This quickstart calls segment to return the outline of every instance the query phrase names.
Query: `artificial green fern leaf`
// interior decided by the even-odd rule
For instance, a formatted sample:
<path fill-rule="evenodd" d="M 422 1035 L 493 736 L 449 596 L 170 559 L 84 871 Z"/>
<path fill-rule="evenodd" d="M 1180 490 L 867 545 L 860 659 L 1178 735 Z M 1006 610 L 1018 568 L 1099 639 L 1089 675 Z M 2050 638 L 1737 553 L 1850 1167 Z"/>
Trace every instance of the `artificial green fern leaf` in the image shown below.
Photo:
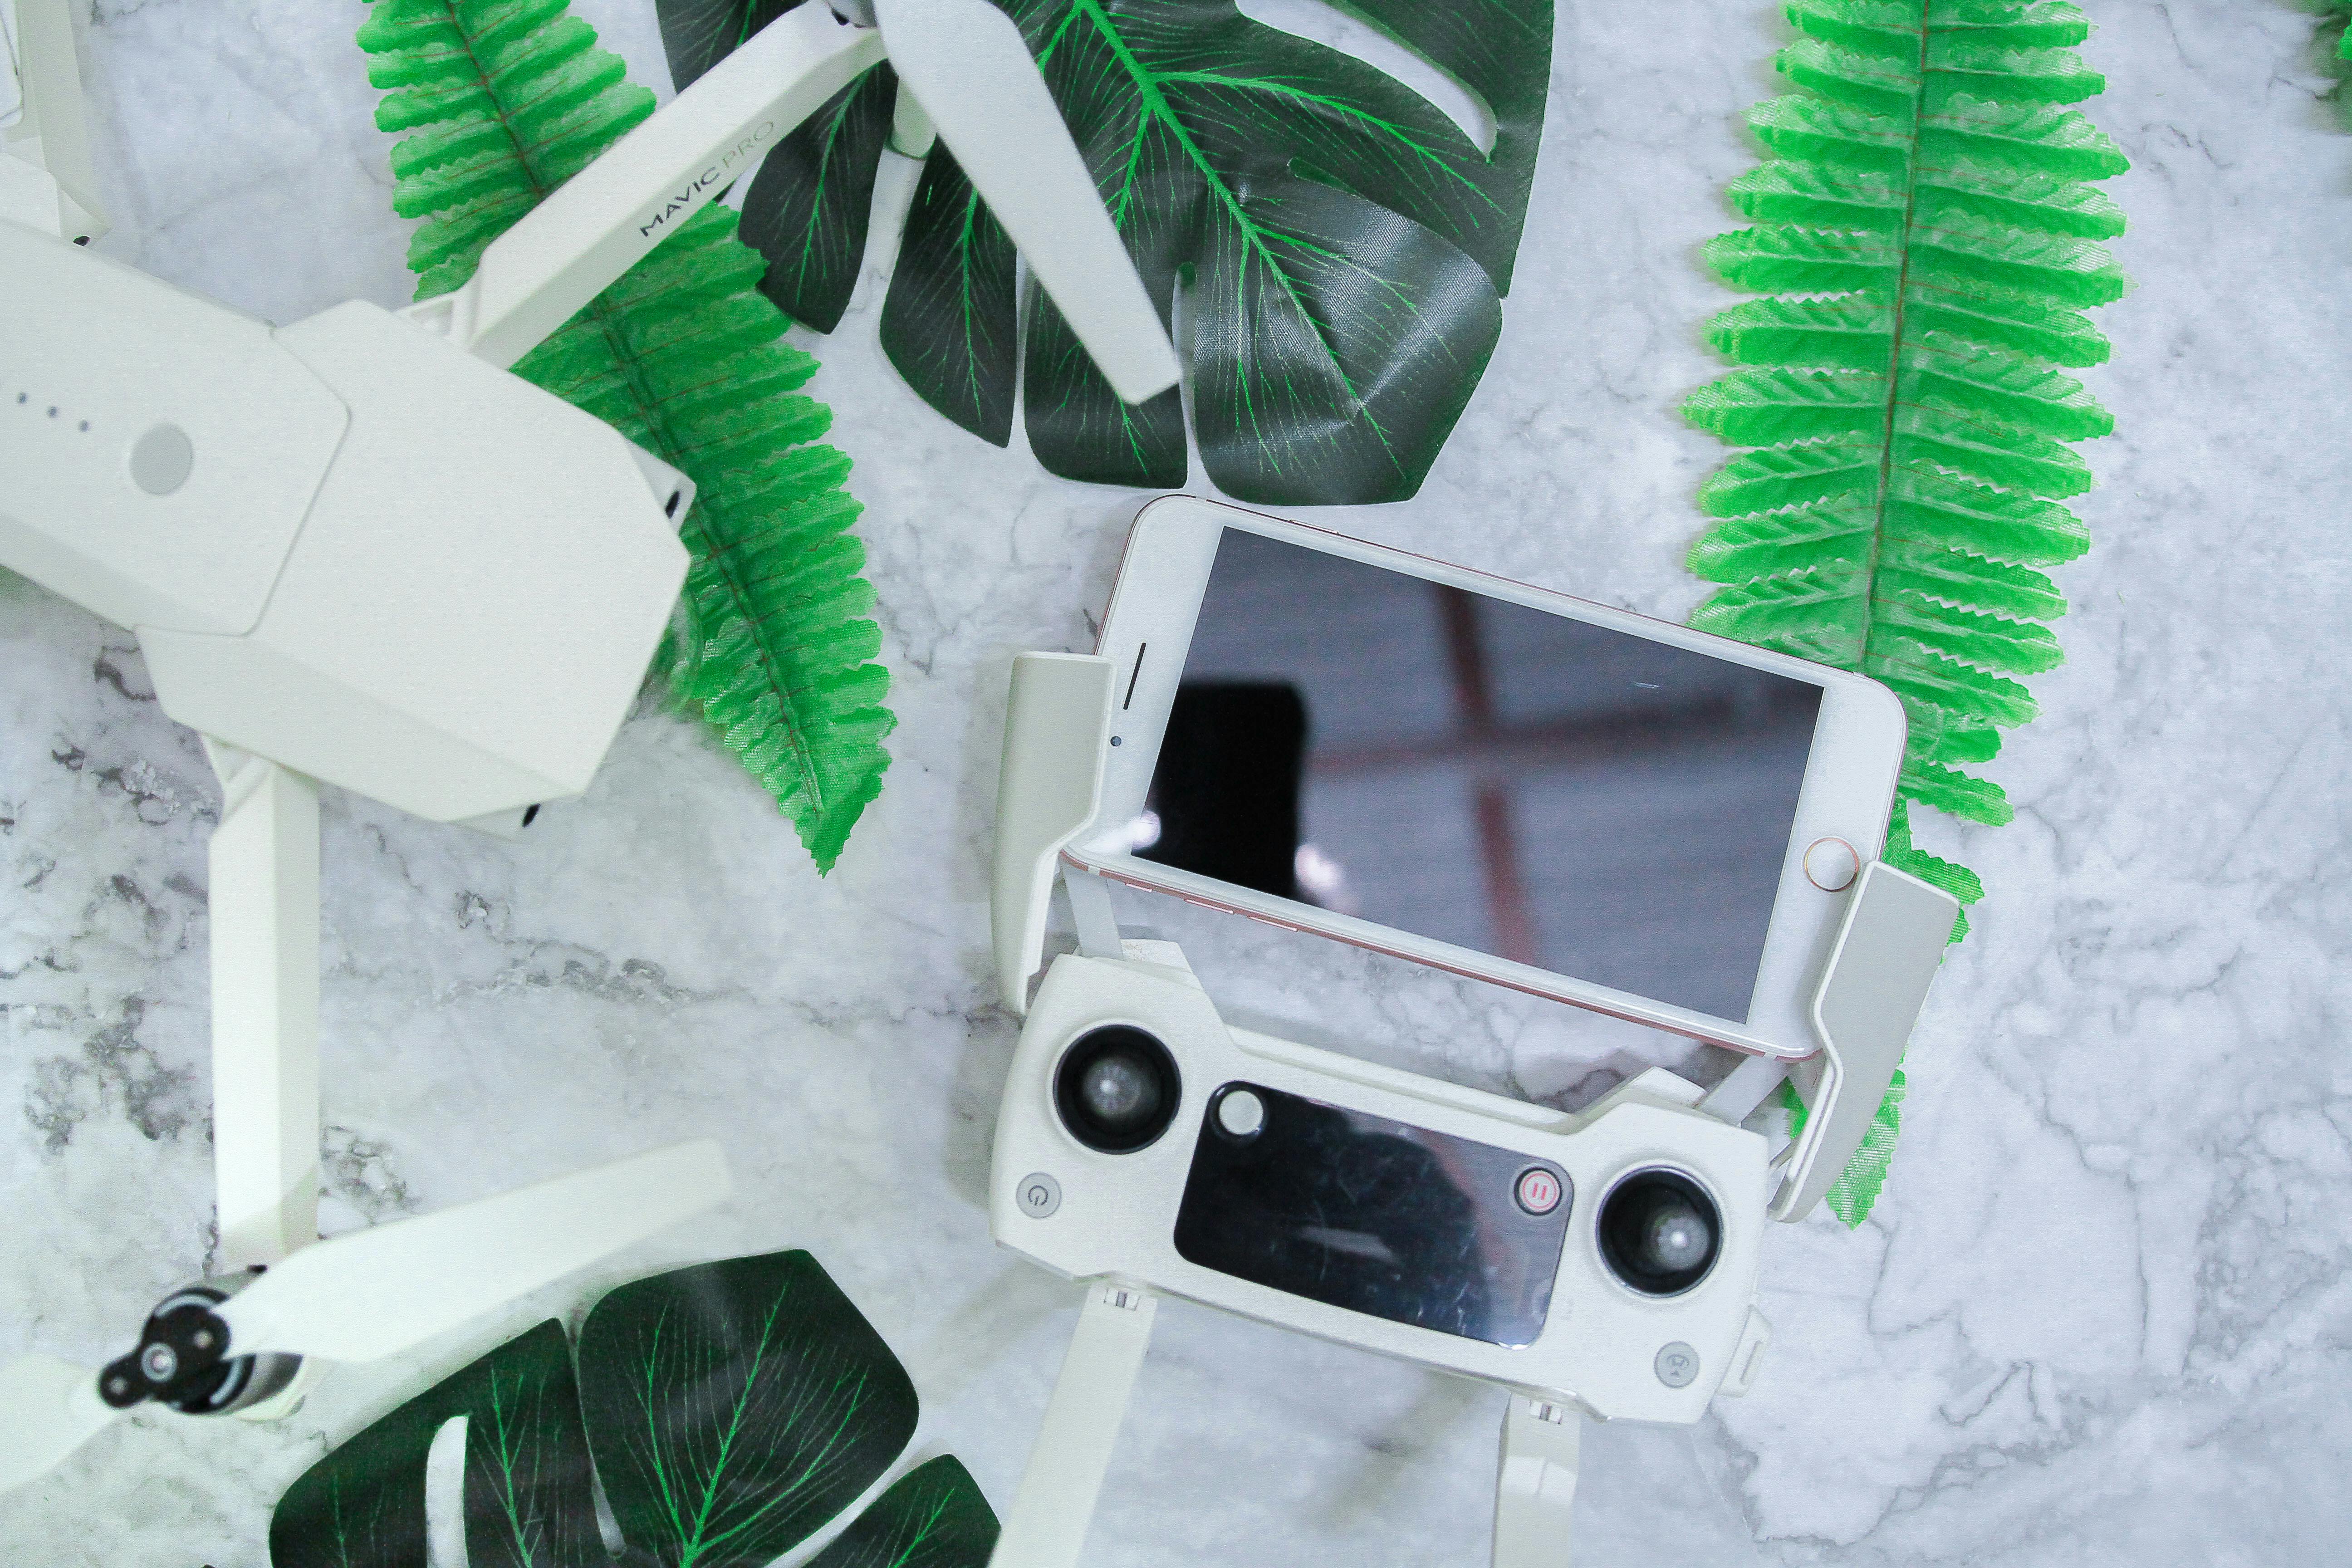
<path fill-rule="evenodd" d="M 791 820 L 821 872 L 832 868 L 889 762 L 880 742 L 893 727 L 861 544 L 847 530 L 861 509 L 842 488 L 849 460 L 819 440 L 830 426 L 829 410 L 800 392 L 817 362 L 782 340 L 789 321 L 757 290 L 765 263 L 737 238 L 734 213 L 708 207 L 514 367 L 517 373 L 597 416 L 693 478 L 698 495 L 680 531 L 693 560 L 659 662 L 675 700 L 701 712 Z M 373 84 L 386 90 L 376 117 L 382 129 L 410 132 L 392 150 L 395 212 L 422 219 L 409 247 L 420 300 L 459 287 L 491 240 L 653 110 L 654 99 L 561 0 L 375 0 L 359 35 Z"/>
<path fill-rule="evenodd" d="M 2126 158 L 2074 105 L 2105 86 L 2074 52 L 2089 30 L 2082 11 L 2063 0 L 1791 0 L 1785 12 L 1801 37 L 1779 53 L 1778 68 L 1804 91 L 1758 104 L 1749 123 L 1771 159 L 1731 183 L 1727 200 L 1753 226 L 1710 240 L 1703 255 L 1727 283 L 1763 295 L 1719 312 L 1707 330 L 1712 346 L 1742 367 L 1692 395 L 1685 415 L 1742 451 L 1703 485 L 1698 502 L 1716 521 L 1692 547 L 1690 568 L 1718 587 L 1692 616 L 1693 626 L 1874 676 L 1903 700 L 1911 729 L 1885 858 L 1970 904 L 1983 894 L 1975 874 L 1914 847 L 1909 811 L 1916 804 L 1990 825 L 2013 815 L 2000 785 L 1971 772 L 1997 755 L 2000 730 L 2029 721 L 2038 709 L 2021 678 L 2052 669 L 2063 657 L 2051 627 L 2065 603 L 2044 570 L 2080 555 L 2088 535 L 2062 500 L 2088 489 L 2092 476 L 2070 443 L 2109 433 L 2111 417 L 2065 369 L 2104 363 L 2108 344 L 2082 312 L 2118 298 L 2126 282 L 2102 245 L 2124 227 L 2120 209 L 2090 184 L 2124 171 Z M 1842 1220 L 1858 1225 L 1880 1192 L 1899 1126 L 1900 1073 L 1867 1138 L 1828 1200 Z"/>

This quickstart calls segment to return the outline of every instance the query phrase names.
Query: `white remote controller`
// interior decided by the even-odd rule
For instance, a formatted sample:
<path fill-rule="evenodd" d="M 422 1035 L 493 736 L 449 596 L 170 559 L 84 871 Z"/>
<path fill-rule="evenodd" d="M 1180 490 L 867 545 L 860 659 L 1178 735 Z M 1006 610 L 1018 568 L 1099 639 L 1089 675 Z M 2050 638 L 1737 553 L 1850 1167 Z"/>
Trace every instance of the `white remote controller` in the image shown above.
<path fill-rule="evenodd" d="M 1059 858 L 1099 812 L 1112 696 L 1108 660 L 1035 653 L 1016 658 L 999 795 L 992 914 L 1006 999 L 1027 1015 L 1000 1113 L 991 1177 L 991 1231 L 1009 1249 L 1089 1286 L 1079 1324 L 995 1552 L 997 1568 L 1069 1568 L 1076 1563 L 1160 1292 L 1507 1387 L 1494 1539 L 1497 1568 L 1565 1563 L 1582 1418 L 1689 1424 L 1716 1394 L 1746 1391 L 1769 1335 L 1753 1300 L 1764 1221 L 1802 1217 L 1852 1155 L 1890 1079 L 1952 926 L 1953 900 L 1880 862 L 1859 877 L 1813 996 L 1819 1056 L 1791 1067 L 1759 1058 L 1709 1093 L 1660 1068 L 1643 1073 L 1580 1114 L 1561 1113 L 1225 1025 L 1173 943 L 1124 941 L 1101 879 Z M 1738 1124 L 1786 1073 L 1808 1103 L 1805 1131 L 1776 1160 L 1765 1136 Z M 1055 960 L 1031 1002 L 1055 879 L 1066 881 L 1082 951 Z"/>
<path fill-rule="evenodd" d="M 1769 1184 L 1767 1139 L 1695 1109 L 1702 1091 L 1661 1068 L 1645 1072 L 1574 1116 L 1225 1026 L 1171 942 L 1129 942 L 1119 960 L 1072 954 L 1055 961 L 1028 1014 L 997 1126 L 991 1186 L 991 1229 L 1000 1244 L 1069 1279 L 1112 1278 L 1453 1373 L 1578 1402 L 1596 1415 L 1681 1423 L 1696 1419 L 1727 1378 L 1743 1387 L 1765 1336 L 1751 1306 Z"/>

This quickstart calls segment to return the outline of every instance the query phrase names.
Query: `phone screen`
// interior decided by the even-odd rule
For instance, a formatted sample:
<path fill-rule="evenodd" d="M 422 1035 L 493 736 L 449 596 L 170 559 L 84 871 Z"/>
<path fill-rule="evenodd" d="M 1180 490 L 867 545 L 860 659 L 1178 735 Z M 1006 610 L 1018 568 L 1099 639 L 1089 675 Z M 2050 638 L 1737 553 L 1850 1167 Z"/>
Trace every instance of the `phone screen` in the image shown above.
<path fill-rule="evenodd" d="M 1747 1019 L 1822 698 L 1817 685 L 1229 527 L 1223 531 L 1142 814 L 1125 835 L 1139 858 L 1738 1023 Z"/>

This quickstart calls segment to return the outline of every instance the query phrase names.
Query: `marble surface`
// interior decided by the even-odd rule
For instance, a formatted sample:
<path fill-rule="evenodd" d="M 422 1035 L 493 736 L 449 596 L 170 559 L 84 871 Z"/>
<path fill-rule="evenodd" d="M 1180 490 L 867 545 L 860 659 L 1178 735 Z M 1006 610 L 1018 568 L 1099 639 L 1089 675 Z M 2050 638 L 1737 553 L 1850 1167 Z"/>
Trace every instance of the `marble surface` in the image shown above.
<path fill-rule="evenodd" d="M 1600 1429 L 1588 1437 L 1576 1561 L 1607 1563 L 2275 1564 L 2342 1561 L 2352 1547 L 2352 1064 L 2347 1064 L 2348 571 L 2342 499 L 2352 490 L 2352 154 L 2325 16 L 2287 0 L 2111 0 L 2087 52 L 2112 85 L 2089 110 L 2127 150 L 2129 298 L 2101 314 L 2115 359 L 2088 376 L 2119 432 L 2091 446 L 2093 552 L 2064 572 L 2066 666 L 2035 684 L 2045 712 L 1993 765 L 2019 816 L 1998 832 L 1927 822 L 1921 838 L 1977 866 L 1991 889 L 1915 1041 L 1907 1131 L 1886 1198 L 1856 1233 L 1821 1217 L 1768 1238 L 1762 1299 L 1777 1336 L 1757 1389 L 1687 1430 Z M 433 1208 L 675 1137 L 719 1136 L 741 1189 L 731 1205 L 607 1271 L 783 1246 L 810 1247 L 905 1356 L 926 1401 L 918 1454 L 956 1452 L 999 1502 L 1008 1497 L 1075 1313 L 1075 1292 L 990 1247 L 982 1200 L 994 1098 L 1014 1035 L 985 963 L 984 853 L 1007 658 L 1018 647 L 1085 646 L 1137 495 L 1061 483 L 929 416 L 887 371 L 876 344 L 878 272 L 837 334 L 815 344 L 864 513 L 900 725 L 887 788 L 833 877 L 821 881 L 765 798 L 698 727 L 648 709 L 627 723 L 594 789 L 513 847 L 330 793 L 325 810 L 325 1089 L 331 1228 Z M 156 1296 L 205 1262 L 209 1226 L 204 845 L 218 797 L 193 739 L 156 710 L 131 638 L 13 577 L 0 580 L 0 1353 L 114 1354 Z M 1761 0 L 1562 5 L 1550 118 L 1520 270 L 1496 363 L 1418 500 L 1316 521 L 1643 610 L 1685 612 L 1693 489 L 1722 455 L 1673 412 L 1716 369 L 1696 328 L 1726 299 L 1694 254 L 1727 220 L 1718 192 L 1753 157 L 1738 126 L 1785 26 Z M 350 5 L 320 0 L 79 0 L 112 254 L 280 321 L 355 295 L 395 304 L 409 289 Z M 1499 1395 L 1176 1304 L 1166 1310 L 1091 1542 L 1104 1563 L 1484 1563 Z M 137 1417 L 0 1505 L 8 1557 L 47 1564 L 261 1564 L 271 1501 L 324 1448 L 494 1335 L 584 1304 L 595 1281 L 560 1287 L 467 1344 L 338 1376 L 278 1427 Z M 1576 1105 L 1643 1058 L 1720 1072 L 1706 1054 L 1261 927 L 1139 903 L 1133 918 L 1180 937 L 1233 1014 L 1478 1086 Z M 580 0 L 641 79 L 662 77 L 649 0 Z"/>

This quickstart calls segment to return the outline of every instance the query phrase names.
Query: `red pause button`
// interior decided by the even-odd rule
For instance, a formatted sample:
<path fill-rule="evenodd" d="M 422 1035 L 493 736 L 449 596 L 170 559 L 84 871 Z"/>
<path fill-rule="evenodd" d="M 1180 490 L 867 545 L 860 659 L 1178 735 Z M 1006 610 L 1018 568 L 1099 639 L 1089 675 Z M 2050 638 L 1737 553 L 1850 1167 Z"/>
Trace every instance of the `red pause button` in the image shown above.
<path fill-rule="evenodd" d="M 1521 1173 L 1517 1182 L 1515 1194 L 1520 1207 L 1531 1215 L 1548 1215 L 1557 1207 L 1562 1196 L 1561 1182 L 1551 1171 L 1539 1167 L 1531 1167 Z"/>

